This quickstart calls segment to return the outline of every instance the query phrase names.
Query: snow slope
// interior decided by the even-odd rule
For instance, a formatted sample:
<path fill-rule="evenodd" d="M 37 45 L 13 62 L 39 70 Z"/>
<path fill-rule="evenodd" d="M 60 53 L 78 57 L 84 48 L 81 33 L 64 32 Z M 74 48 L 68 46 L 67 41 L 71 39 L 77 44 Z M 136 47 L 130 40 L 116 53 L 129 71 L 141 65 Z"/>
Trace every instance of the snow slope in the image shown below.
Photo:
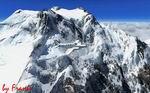
<path fill-rule="evenodd" d="M 34 14 L 36 14 L 36 12 L 26 11 L 22 11 L 23 13 L 18 14 L 16 13 L 22 10 L 18 10 L 2 23 L 0 25 L 4 25 L 0 28 L 0 61 L 0 71 L 1 75 L 0 80 L 0 86 L 4 85 L 2 84 L 12 85 L 13 83 L 17 84 L 23 71 L 26 66 L 26 65 L 30 59 L 29 57 L 33 49 L 33 46 L 34 38 L 30 36 L 32 35 L 27 34 L 30 33 L 24 30 L 25 27 L 29 27 L 29 23 L 31 23 L 34 21 L 36 21 L 36 19 L 34 19 Z"/>

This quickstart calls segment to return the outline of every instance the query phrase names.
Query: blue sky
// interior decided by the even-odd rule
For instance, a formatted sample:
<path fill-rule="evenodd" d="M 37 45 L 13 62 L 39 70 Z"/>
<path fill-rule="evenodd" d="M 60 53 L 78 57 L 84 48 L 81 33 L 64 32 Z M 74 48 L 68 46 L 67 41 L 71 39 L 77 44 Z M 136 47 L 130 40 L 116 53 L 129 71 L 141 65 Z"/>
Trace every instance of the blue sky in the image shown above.
<path fill-rule="evenodd" d="M 150 20 L 150 0 L 0 0 L 0 20 L 2 20 L 6 18 L 14 12 L 15 10 L 20 9 L 40 10 L 44 9 L 48 9 L 54 6 L 59 6 L 64 8 L 71 9 L 78 7 L 82 7 L 89 11 L 89 12 L 93 13 L 95 17 L 99 20 L 146 20 L 144 21 Z"/>

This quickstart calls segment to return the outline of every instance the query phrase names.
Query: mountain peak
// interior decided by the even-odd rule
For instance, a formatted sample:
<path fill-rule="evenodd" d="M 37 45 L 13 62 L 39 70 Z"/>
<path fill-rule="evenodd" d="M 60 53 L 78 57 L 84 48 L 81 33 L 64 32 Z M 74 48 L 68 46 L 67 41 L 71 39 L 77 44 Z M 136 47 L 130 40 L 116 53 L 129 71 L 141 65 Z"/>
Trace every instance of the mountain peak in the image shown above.
<path fill-rule="evenodd" d="M 55 6 L 50 9 L 57 10 L 61 9 L 62 8 L 58 6 Z"/>
<path fill-rule="evenodd" d="M 89 13 L 84 10 L 80 8 L 70 9 L 70 10 L 62 8 L 57 7 L 54 7 L 50 9 L 55 12 L 60 15 L 61 15 L 66 18 L 69 19 L 74 18 L 72 19 L 78 20 L 82 20 L 83 18 L 84 17 L 89 14 Z"/>

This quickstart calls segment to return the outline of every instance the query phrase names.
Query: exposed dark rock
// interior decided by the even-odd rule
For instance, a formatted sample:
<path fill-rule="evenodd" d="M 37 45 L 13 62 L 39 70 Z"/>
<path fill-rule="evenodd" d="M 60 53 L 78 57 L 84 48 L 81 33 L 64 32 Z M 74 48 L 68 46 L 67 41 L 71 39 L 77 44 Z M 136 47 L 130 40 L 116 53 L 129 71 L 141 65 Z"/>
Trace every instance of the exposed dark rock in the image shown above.
<path fill-rule="evenodd" d="M 64 56 L 62 56 L 58 58 L 58 64 L 59 68 L 58 71 L 61 72 L 62 71 L 70 65 L 72 65 L 72 59 L 70 58 L 66 55 Z"/>
<path fill-rule="evenodd" d="M 141 53 L 143 59 L 144 57 L 144 51 L 147 47 L 147 44 L 141 41 L 137 38 L 136 40 L 137 42 L 137 52 L 140 53 Z"/>
<path fill-rule="evenodd" d="M 123 87 L 122 93 L 131 93 L 131 90 L 129 86 L 125 80 L 122 80 L 122 89 Z"/>
<path fill-rule="evenodd" d="M 150 89 L 150 65 L 149 64 L 145 64 L 143 69 L 142 67 L 139 71 L 138 75 L 139 83 L 144 86 L 148 87 L 149 91 Z"/>
<path fill-rule="evenodd" d="M 56 84 L 55 84 L 50 93 L 61 93 L 59 92 L 64 93 L 65 93 L 64 85 L 63 82 L 64 76 L 61 76 Z"/>
<path fill-rule="evenodd" d="M 103 75 L 98 72 L 95 73 L 94 73 L 87 79 L 86 86 L 86 93 L 102 93 L 102 89 L 103 90 L 107 87 L 108 81 L 104 76 L 105 75 Z"/>

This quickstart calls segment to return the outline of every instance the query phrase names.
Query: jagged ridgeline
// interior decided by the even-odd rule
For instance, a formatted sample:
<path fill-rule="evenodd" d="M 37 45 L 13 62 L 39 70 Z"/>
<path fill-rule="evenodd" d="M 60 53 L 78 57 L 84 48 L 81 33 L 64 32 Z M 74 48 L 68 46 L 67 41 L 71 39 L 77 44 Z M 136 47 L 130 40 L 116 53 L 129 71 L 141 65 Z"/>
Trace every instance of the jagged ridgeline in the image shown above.
<path fill-rule="evenodd" d="M 18 82 L 18 85 L 30 85 L 32 88 L 32 90 L 23 92 L 18 90 L 17 93 L 150 93 L 150 50 L 149 46 L 137 38 L 127 34 L 123 31 L 119 29 L 113 29 L 107 26 L 100 24 L 93 15 L 82 8 L 78 8 L 71 10 L 69 10 L 57 7 L 54 7 L 48 10 L 38 11 L 22 10 L 18 10 L 14 13 L 11 16 L 1 23 L 0 28 L 0 55 L 4 55 L 0 57 L 8 64 L 12 67 L 7 70 L 10 72 L 15 72 L 16 77 L 12 80 Z M 11 80 L 10 77 L 3 78 L 5 75 L 0 78 Z M 15 51 L 15 56 L 11 57 Z M 3 51 L 7 49 L 7 52 Z M 9 67 L 5 66 L 3 67 L 7 68 Z M 10 58 L 11 60 L 5 59 Z"/>

